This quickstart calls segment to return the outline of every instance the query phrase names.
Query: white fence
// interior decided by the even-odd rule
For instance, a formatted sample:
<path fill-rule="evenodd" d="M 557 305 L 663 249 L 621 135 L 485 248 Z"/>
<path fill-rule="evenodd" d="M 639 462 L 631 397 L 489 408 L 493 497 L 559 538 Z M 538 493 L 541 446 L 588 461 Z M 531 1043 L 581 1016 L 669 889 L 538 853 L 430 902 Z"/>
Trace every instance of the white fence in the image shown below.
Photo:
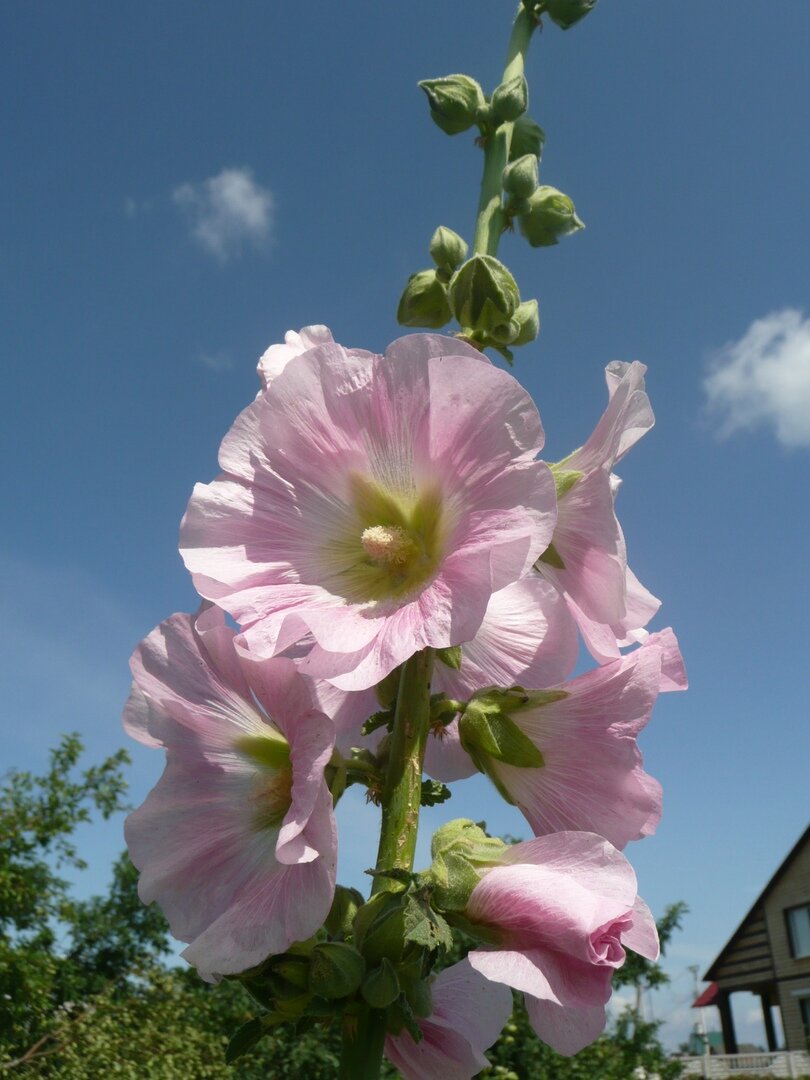
<path fill-rule="evenodd" d="M 810 1075 L 810 1054 L 802 1051 L 782 1052 L 725 1054 L 696 1057 L 688 1057 L 681 1059 L 685 1066 L 683 1075 L 707 1078 L 711 1080 L 726 1080 L 730 1078 L 750 1076 L 767 1076 L 777 1078 L 797 1078 Z"/>

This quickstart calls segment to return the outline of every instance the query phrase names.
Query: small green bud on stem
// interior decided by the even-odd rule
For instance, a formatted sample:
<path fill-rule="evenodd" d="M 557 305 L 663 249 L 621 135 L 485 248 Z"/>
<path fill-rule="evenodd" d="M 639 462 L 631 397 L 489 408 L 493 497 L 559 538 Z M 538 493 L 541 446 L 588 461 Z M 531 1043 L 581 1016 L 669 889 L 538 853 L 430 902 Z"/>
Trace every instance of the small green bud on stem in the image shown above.
<path fill-rule="evenodd" d="M 573 201 L 566 195 L 552 187 L 544 185 L 537 188 L 529 200 L 529 209 L 518 217 L 521 232 L 533 247 L 549 246 L 556 245 L 560 238 L 581 230 L 585 225 L 577 215 Z"/>
<path fill-rule="evenodd" d="M 445 286 L 439 279 L 436 270 L 428 269 L 411 275 L 402 294 L 397 311 L 397 320 L 402 325 L 412 327 L 424 327 L 437 329 L 445 325 L 452 318 Z"/>
<path fill-rule="evenodd" d="M 448 291 L 448 297 L 453 314 L 463 329 L 488 335 L 497 328 L 508 324 L 520 304 L 520 297 L 514 278 L 505 266 L 495 256 L 476 254 L 461 266 L 451 280 Z"/>
<path fill-rule="evenodd" d="M 476 123 L 478 112 L 486 106 L 486 101 L 481 87 L 477 81 L 463 74 L 456 74 L 440 78 L 424 80 L 418 84 L 424 91 L 428 99 L 432 120 L 446 133 L 452 135 L 466 131 Z"/>
<path fill-rule="evenodd" d="M 468 245 L 456 232 L 444 226 L 438 226 L 431 239 L 429 249 L 431 257 L 439 269 L 453 271 L 466 259 L 468 251 Z"/>
<path fill-rule="evenodd" d="M 515 121 L 526 112 L 528 105 L 528 85 L 526 79 L 522 72 L 500 84 L 493 93 L 491 101 L 491 118 L 497 124 Z"/>
<path fill-rule="evenodd" d="M 508 164 L 504 170 L 502 183 L 504 191 L 509 195 L 519 199 L 529 199 L 538 186 L 538 158 L 533 154 L 525 154 Z"/>

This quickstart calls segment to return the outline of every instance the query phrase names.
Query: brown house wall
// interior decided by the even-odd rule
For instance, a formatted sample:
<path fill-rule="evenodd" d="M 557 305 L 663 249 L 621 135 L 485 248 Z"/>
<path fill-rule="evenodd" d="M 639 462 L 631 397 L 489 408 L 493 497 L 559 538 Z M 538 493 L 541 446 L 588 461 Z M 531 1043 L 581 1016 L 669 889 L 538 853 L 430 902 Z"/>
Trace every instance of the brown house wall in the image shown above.
<path fill-rule="evenodd" d="M 776 978 L 779 984 L 779 999 L 787 1049 L 807 1049 L 807 1040 L 801 1016 L 799 997 L 804 992 L 810 995 L 810 957 L 795 958 L 790 955 L 790 944 L 785 913 L 788 908 L 810 902 L 810 843 L 796 854 L 796 856 L 784 873 L 774 885 L 764 900 L 764 911 L 773 957 Z"/>

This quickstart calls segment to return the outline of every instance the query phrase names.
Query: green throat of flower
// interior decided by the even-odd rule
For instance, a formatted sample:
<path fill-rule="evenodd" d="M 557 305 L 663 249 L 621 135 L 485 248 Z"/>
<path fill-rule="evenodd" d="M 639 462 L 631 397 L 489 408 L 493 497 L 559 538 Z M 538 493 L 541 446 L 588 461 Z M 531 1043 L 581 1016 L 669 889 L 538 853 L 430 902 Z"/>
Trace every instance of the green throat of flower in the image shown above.
<path fill-rule="evenodd" d="M 420 587 L 433 576 L 440 564 L 446 531 L 440 496 L 434 489 L 417 495 L 390 492 L 367 480 L 355 476 L 352 483 L 352 503 L 355 512 L 352 533 L 338 541 L 336 553 L 341 560 L 340 587 L 346 597 L 356 603 L 400 598 Z"/>
<path fill-rule="evenodd" d="M 293 778 L 289 745 L 284 737 L 268 728 L 268 734 L 242 736 L 237 740 L 236 749 L 256 767 L 255 775 L 249 798 L 254 813 L 254 825 L 257 830 L 279 827 L 291 805 Z"/>

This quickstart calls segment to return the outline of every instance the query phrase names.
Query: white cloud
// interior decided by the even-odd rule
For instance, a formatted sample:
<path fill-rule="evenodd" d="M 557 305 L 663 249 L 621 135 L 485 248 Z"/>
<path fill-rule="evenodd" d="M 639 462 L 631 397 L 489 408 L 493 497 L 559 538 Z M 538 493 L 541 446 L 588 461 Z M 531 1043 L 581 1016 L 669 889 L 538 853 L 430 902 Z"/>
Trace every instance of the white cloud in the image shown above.
<path fill-rule="evenodd" d="M 268 241 L 273 220 L 274 202 L 271 192 L 256 182 L 249 168 L 231 168 L 198 183 L 184 183 L 173 191 L 173 200 L 186 216 L 191 224 L 192 235 L 212 254 L 224 261 L 241 253 L 247 243 L 259 248 Z"/>
<path fill-rule="evenodd" d="M 719 436 L 724 437 L 737 431 L 765 427 L 772 428 L 778 441 L 787 448 L 810 448 L 810 321 L 797 309 L 784 309 L 754 321 L 740 340 L 726 345 L 712 360 L 704 385 L 709 409 L 720 417 Z"/>
<path fill-rule="evenodd" d="M 218 373 L 223 373 L 233 370 L 234 364 L 232 357 L 228 354 L 224 352 L 216 353 L 204 353 L 199 355 L 197 359 L 200 365 L 211 371 Z"/>

